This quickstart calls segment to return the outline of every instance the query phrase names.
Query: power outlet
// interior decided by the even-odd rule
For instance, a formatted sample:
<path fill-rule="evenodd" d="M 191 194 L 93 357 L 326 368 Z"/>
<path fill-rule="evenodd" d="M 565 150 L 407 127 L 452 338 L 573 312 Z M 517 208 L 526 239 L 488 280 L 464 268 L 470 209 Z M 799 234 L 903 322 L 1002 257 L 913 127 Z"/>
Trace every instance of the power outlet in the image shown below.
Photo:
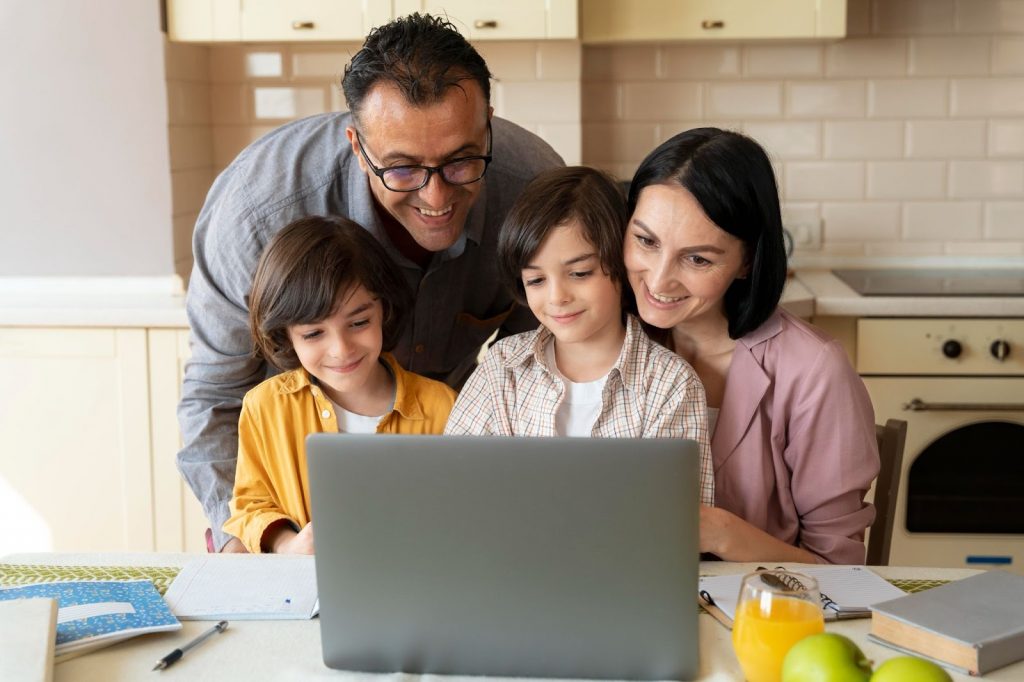
<path fill-rule="evenodd" d="M 821 248 L 822 222 L 819 218 L 808 219 L 808 218 L 791 220 L 783 226 L 789 232 L 792 238 L 795 250 L 816 250 Z"/>

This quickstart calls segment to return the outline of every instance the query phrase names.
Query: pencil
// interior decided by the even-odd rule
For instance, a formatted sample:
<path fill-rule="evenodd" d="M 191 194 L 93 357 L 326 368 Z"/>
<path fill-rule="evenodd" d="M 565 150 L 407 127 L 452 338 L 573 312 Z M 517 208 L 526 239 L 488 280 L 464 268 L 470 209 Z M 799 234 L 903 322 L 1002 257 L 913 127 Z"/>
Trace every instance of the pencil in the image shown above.
<path fill-rule="evenodd" d="M 701 590 L 699 594 L 704 610 L 723 626 L 730 630 L 732 629 L 732 619 L 719 607 L 715 603 L 713 599 L 707 591 Z"/>

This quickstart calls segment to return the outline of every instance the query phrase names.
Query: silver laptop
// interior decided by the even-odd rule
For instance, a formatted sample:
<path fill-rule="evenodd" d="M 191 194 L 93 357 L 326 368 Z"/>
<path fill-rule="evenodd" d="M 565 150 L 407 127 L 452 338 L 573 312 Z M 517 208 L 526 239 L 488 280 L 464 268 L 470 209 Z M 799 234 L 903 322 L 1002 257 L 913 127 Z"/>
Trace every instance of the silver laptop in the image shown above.
<path fill-rule="evenodd" d="M 686 680 L 698 675 L 697 575 L 698 567 L 698 448 L 693 441 L 314 434 L 307 439 L 323 655 L 327 666 L 352 671 L 421 673 L 521 677 Z"/>

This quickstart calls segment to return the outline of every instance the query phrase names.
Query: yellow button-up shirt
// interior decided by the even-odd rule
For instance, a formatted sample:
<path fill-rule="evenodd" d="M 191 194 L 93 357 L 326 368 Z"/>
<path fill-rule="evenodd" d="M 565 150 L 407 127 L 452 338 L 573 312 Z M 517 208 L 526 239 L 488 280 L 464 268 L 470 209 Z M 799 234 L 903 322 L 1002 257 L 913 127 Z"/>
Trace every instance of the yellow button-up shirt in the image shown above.
<path fill-rule="evenodd" d="M 230 503 L 230 517 L 223 527 L 224 531 L 239 538 L 250 552 L 260 553 L 262 535 L 271 524 L 281 519 L 289 520 L 301 528 L 311 520 L 308 472 L 304 439 L 311 433 L 339 431 L 334 405 L 304 369 L 300 368 L 267 379 L 245 395 L 239 421 L 238 455 L 233 497 Z M 396 378 L 396 394 L 393 410 L 382 418 L 376 432 L 394 434 L 441 434 L 455 399 L 455 392 L 445 384 L 405 371 L 388 353 L 380 356 Z"/>

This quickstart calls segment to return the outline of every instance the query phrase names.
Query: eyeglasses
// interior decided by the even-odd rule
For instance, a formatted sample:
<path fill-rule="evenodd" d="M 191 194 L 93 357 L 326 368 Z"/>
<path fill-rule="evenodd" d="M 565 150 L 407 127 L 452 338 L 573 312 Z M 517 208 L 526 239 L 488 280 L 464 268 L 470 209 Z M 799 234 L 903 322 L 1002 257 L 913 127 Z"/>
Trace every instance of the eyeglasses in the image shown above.
<path fill-rule="evenodd" d="M 405 165 L 382 168 L 376 167 L 366 154 L 365 147 L 358 132 L 356 134 L 361 154 L 372 172 L 378 177 L 387 189 L 397 192 L 410 192 L 418 190 L 427 185 L 432 174 L 438 173 L 445 182 L 452 185 L 464 185 L 473 183 L 482 179 L 492 158 L 493 137 L 490 122 L 488 120 L 488 146 L 486 155 L 468 156 L 454 159 L 438 166 Z"/>

